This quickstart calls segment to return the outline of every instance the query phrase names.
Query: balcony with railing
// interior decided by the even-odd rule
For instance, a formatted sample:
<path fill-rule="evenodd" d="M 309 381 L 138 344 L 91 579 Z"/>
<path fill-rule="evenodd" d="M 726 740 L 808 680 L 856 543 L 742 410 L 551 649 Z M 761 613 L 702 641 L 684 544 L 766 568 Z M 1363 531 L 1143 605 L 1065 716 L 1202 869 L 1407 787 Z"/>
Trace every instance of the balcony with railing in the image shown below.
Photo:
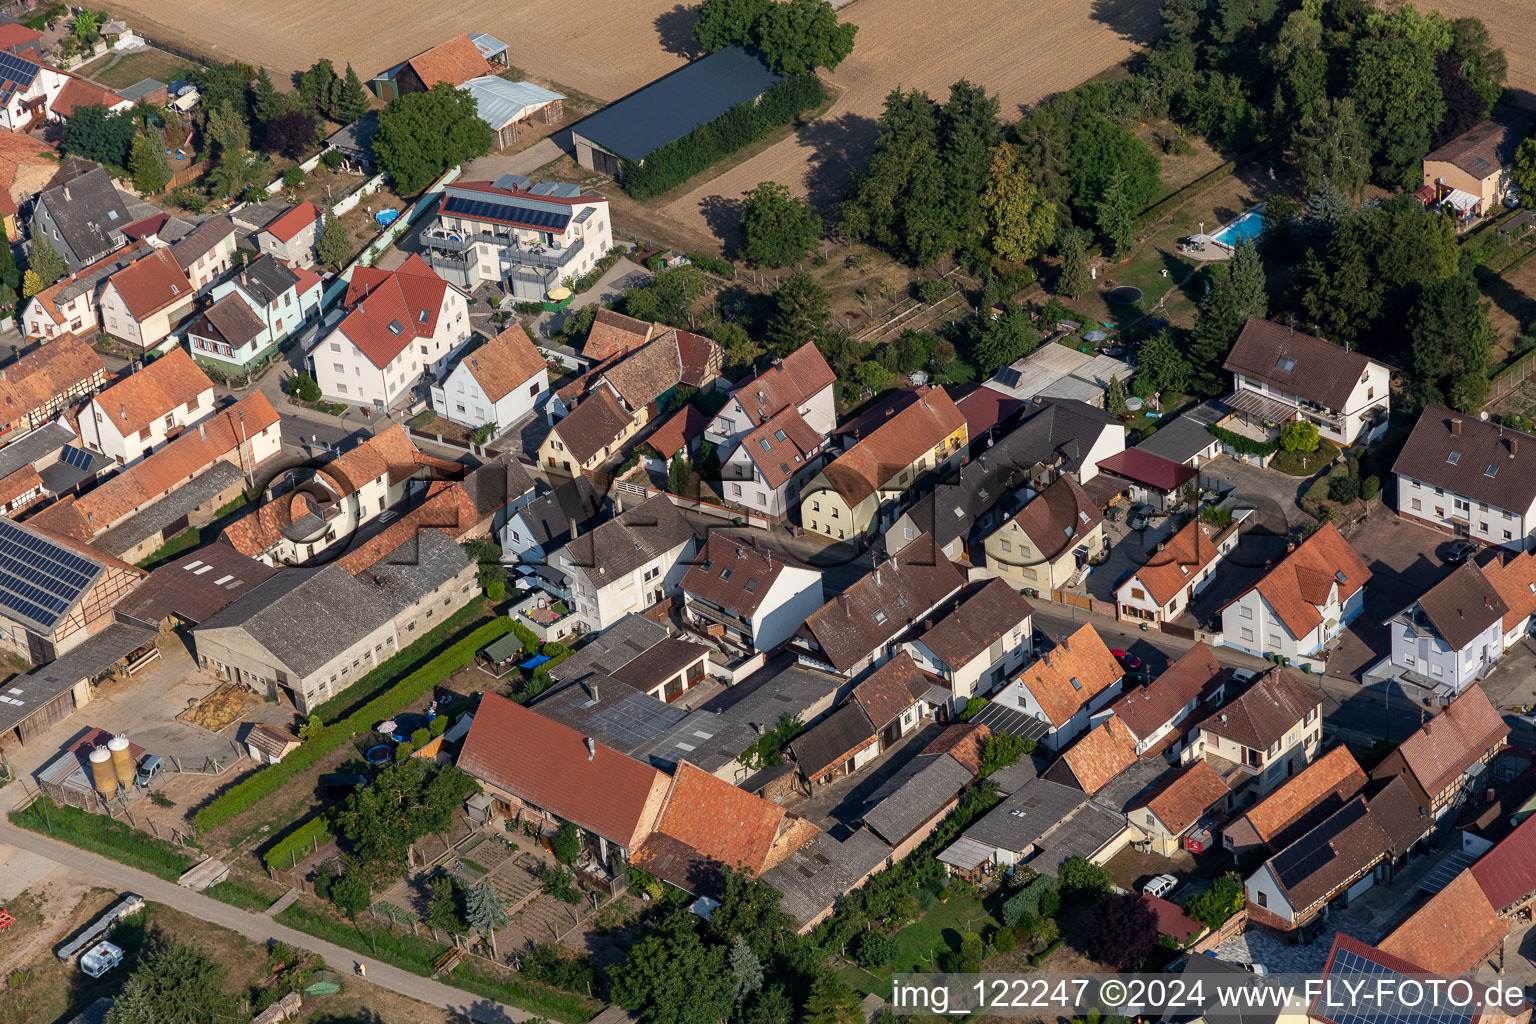
<path fill-rule="evenodd" d="M 424 249 L 448 253 L 467 254 L 475 245 L 490 245 L 496 248 L 498 257 L 505 262 L 547 269 L 559 269 L 565 267 L 584 250 L 584 239 L 579 239 L 569 245 L 523 241 L 513 235 L 490 232 L 455 231 L 437 227 L 428 227 L 419 234 L 419 241 Z M 462 257 L 452 265 L 470 261 L 466 257 Z"/>

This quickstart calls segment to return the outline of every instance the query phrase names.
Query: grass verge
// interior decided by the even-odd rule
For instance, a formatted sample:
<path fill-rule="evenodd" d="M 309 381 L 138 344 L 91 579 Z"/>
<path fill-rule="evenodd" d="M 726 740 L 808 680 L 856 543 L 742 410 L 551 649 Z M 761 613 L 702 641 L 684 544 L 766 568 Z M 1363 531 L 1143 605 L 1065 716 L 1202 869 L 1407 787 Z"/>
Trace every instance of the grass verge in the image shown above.
<path fill-rule="evenodd" d="M 13 824 L 144 871 L 166 880 L 177 881 L 196 861 L 169 842 L 152 837 L 112 818 L 57 804 L 46 797 L 41 797 L 23 810 L 12 812 L 8 817 Z"/>
<path fill-rule="evenodd" d="M 257 912 L 263 912 L 281 896 L 281 890 L 275 895 L 271 895 L 271 890 L 278 887 L 262 885 L 246 878 L 230 875 L 223 880 L 205 889 L 204 894 L 232 906 Z"/>

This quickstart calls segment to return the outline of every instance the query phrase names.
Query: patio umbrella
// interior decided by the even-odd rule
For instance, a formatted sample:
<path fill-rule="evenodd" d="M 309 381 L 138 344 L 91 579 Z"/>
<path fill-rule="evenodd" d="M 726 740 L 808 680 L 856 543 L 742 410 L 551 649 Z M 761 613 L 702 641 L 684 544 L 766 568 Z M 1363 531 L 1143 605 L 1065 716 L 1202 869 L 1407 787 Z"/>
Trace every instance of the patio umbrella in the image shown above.
<path fill-rule="evenodd" d="M 1095 343 L 1107 340 L 1108 336 L 1104 331 L 1095 330 L 1084 334 L 1084 340 Z"/>
<path fill-rule="evenodd" d="M 558 302 L 570 297 L 572 293 L 569 289 L 563 286 L 559 286 L 549 291 L 549 301 Z"/>

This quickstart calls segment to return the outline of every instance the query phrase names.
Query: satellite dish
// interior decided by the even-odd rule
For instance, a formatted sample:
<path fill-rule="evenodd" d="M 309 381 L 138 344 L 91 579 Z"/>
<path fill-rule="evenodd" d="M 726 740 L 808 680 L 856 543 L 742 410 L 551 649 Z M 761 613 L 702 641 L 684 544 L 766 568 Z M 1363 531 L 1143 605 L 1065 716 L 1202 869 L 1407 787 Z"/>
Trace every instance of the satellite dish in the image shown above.
<path fill-rule="evenodd" d="M 1482 411 L 1479 415 L 1480 420 L 1485 421 L 1489 420 L 1489 415 L 1487 411 Z"/>

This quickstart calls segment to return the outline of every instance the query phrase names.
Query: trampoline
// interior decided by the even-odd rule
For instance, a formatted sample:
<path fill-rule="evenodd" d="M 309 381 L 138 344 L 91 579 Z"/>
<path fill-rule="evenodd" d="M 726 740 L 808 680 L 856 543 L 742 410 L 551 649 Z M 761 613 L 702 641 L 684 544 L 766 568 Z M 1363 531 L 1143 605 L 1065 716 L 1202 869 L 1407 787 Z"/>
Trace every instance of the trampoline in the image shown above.
<path fill-rule="evenodd" d="M 541 654 L 537 654 L 519 665 L 522 668 L 533 670 L 538 668 L 553 659 L 545 655 Z"/>
<path fill-rule="evenodd" d="M 367 749 L 363 755 L 365 760 L 371 764 L 383 764 L 389 762 L 392 756 L 390 746 L 386 744 L 377 744 Z"/>
<path fill-rule="evenodd" d="M 1117 305 L 1130 306 L 1140 302 L 1143 297 L 1143 293 L 1141 289 L 1132 286 L 1122 285 L 1111 290 L 1106 297 L 1107 301 Z"/>

